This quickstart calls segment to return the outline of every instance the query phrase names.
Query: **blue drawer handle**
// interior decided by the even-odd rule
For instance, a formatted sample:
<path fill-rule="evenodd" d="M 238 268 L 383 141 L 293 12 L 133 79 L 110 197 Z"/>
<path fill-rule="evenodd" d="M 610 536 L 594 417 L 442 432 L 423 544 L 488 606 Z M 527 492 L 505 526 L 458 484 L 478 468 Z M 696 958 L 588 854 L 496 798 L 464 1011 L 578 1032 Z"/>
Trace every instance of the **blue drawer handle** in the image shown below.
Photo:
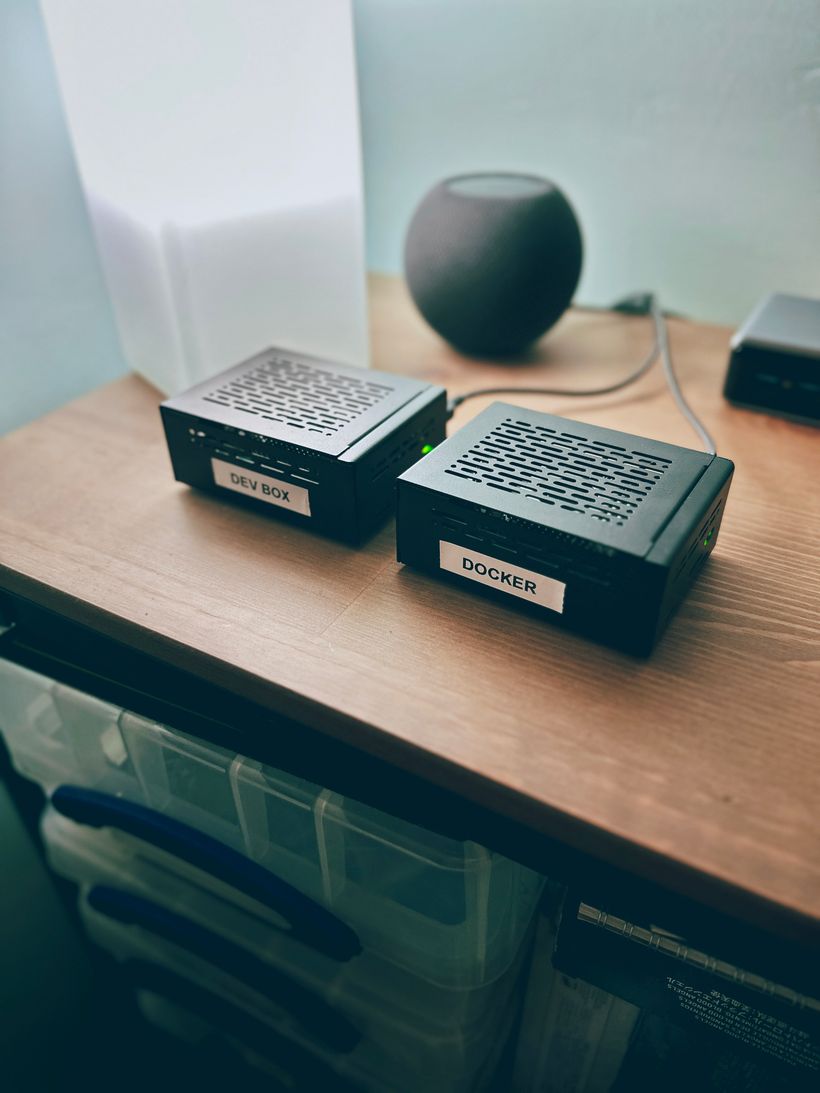
<path fill-rule="evenodd" d="M 330 1066 L 301 1045 L 287 1038 L 234 1004 L 167 969 L 141 960 L 127 961 L 124 968 L 135 990 L 149 990 L 192 1013 L 211 1025 L 220 1033 L 237 1039 L 245 1046 L 268 1059 L 297 1079 L 297 1090 L 321 1090 L 325 1093 L 361 1093 L 359 1087 L 334 1072 Z"/>
<path fill-rule="evenodd" d="M 358 1028 L 344 1015 L 312 991 L 284 973 L 270 966 L 249 950 L 186 918 L 136 894 L 106 886 L 98 886 L 91 889 L 87 897 L 88 903 L 96 912 L 121 923 L 138 926 L 212 964 L 272 1000 L 297 1019 L 306 1031 L 336 1052 L 344 1053 L 352 1051 L 361 1038 Z"/>
<path fill-rule="evenodd" d="M 51 798 L 54 809 L 76 822 L 97 828 L 110 827 L 118 829 L 160 848 L 214 876 L 268 907 L 287 921 L 289 928 L 282 931 L 335 960 L 347 961 L 361 952 L 361 945 L 355 932 L 333 914 L 264 867 L 198 830 L 140 804 L 94 790 L 64 784 L 55 790 Z"/>

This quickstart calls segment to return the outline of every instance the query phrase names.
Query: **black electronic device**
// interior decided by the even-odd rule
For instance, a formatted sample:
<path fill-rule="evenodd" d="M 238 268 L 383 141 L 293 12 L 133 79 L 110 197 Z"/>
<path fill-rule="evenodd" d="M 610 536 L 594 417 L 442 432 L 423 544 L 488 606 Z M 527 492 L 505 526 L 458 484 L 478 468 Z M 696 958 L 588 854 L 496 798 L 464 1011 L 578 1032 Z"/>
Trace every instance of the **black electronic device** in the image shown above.
<path fill-rule="evenodd" d="M 726 399 L 738 405 L 796 419 L 816 425 L 820 424 L 820 300 L 773 293 L 764 299 L 732 339 L 730 360 L 724 390 Z"/>
<path fill-rule="evenodd" d="M 189 485 L 241 498 L 258 509 L 355 544 L 372 531 L 394 510 L 395 477 L 444 438 L 447 413 L 445 389 L 422 382 L 369 369 L 349 367 L 273 347 L 162 404 L 161 412 L 175 477 Z"/>
<path fill-rule="evenodd" d="M 600 641 L 638 655 L 647 655 L 716 541 L 733 470 L 731 461 L 714 455 L 496 402 L 398 478 L 397 560 L 464 584 Z"/>
<path fill-rule="evenodd" d="M 407 232 L 404 254 L 405 273 L 409 291 L 425 319 L 441 336 L 462 351 L 472 355 L 496 357 L 519 354 L 561 318 L 571 301 L 581 273 L 583 245 L 577 218 L 567 198 L 553 182 L 537 176 L 498 172 L 464 175 L 444 180 L 427 193 L 417 208 Z"/>

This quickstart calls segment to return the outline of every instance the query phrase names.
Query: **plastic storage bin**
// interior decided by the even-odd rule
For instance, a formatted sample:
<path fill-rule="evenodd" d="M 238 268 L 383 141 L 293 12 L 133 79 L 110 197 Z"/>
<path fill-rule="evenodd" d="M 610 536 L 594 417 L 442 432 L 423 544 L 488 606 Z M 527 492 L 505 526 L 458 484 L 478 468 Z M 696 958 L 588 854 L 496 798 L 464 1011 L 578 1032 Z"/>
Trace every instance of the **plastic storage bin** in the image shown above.
<path fill-rule="evenodd" d="M 477 1023 L 453 1029 L 421 1028 L 385 1006 L 360 1006 L 352 1018 L 345 1007 L 348 1000 L 340 993 L 310 992 L 282 978 L 247 949 L 222 945 L 213 935 L 149 900 L 106 887 L 94 887 L 81 900 L 81 913 L 90 937 L 118 960 L 140 968 L 154 964 L 271 1027 L 274 1033 L 300 1045 L 336 1071 L 374 1093 L 455 1093 L 480 1088 L 479 1076 L 490 1074 L 491 1059 L 498 1060 L 513 1022 L 516 1010 L 509 996 L 504 1006 L 490 1009 Z"/>
<path fill-rule="evenodd" d="M 109 826 L 98 830 L 49 808 L 43 815 L 41 829 L 49 863 L 56 872 L 86 889 L 96 885 L 115 887 L 149 899 L 232 942 L 250 950 L 288 976 L 342 1002 L 346 1014 L 369 1013 L 389 1007 L 411 1024 L 438 1030 L 475 1024 L 491 1009 L 504 1005 L 514 985 L 515 972 L 508 972 L 495 982 L 471 989 L 446 989 L 406 972 L 368 951 L 355 951 L 356 936 L 332 915 L 307 927 L 308 909 L 303 902 L 289 907 L 298 929 L 295 935 L 276 895 L 257 885 L 254 874 L 240 868 L 233 878 L 222 868 L 216 877 L 205 856 L 198 857 L 199 865 L 192 862 L 184 844 L 178 844 L 176 853 Z M 59 789 L 53 798 L 56 806 L 71 813 L 71 794 Z M 525 958 L 526 938 L 516 962 Z M 266 872 L 248 862 L 263 878 Z"/>
<path fill-rule="evenodd" d="M 356 1093 L 359 1087 L 347 1081 L 300 1046 L 279 1036 L 267 1025 L 160 968 L 146 966 L 138 969 L 136 997 L 138 1007 L 145 1018 L 166 1033 L 201 1049 L 203 1042 L 217 1040 L 230 1044 L 237 1056 L 236 1088 L 243 1089 L 245 1085 L 241 1068 L 247 1064 L 273 1074 L 277 1082 L 276 1088 L 285 1088 L 297 1093 Z"/>
<path fill-rule="evenodd" d="M 386 921 L 391 925 L 390 959 L 406 968 L 416 968 L 434 983 L 465 989 L 494 981 L 507 967 L 530 923 L 544 878 L 476 843 L 451 840 L 348 799 L 332 797 L 323 804 L 322 825 L 329 863 L 331 904 L 338 914 L 355 925 L 363 944 L 387 954 L 382 937 Z"/>
<path fill-rule="evenodd" d="M 23 775 L 37 782 L 47 790 L 62 782 L 78 781 L 117 794 L 138 793 L 136 777 L 118 726 L 121 709 L 0 658 L 0 731 L 5 736 L 15 768 Z"/>
<path fill-rule="evenodd" d="M 165 1032 L 194 1044 L 215 1036 L 227 1040 L 249 1065 L 270 1074 L 287 1088 L 299 1093 L 353 1093 L 363 1087 L 328 1068 L 324 1072 L 318 1068 L 325 1065 L 314 1061 L 312 1065 L 302 1056 L 293 1054 L 295 1045 L 283 1045 L 280 1038 L 273 1041 L 271 1028 L 239 1010 L 230 1020 L 230 1032 L 226 1033 L 224 1026 L 209 1024 L 197 1009 L 196 1013 L 172 1000 L 176 996 L 174 984 L 163 982 L 162 987 L 171 992 L 172 998 L 155 990 L 137 990 L 137 1003 L 144 1017 Z M 476 1093 L 494 1087 L 492 1083 L 504 1045 L 503 1034 L 475 1076 L 471 1089 Z M 220 1009 L 216 1019 L 224 1021 L 224 1011 Z M 428 1086 L 422 1083 L 417 1093 L 425 1092 Z M 183 992 L 187 1001 L 191 991 L 186 988 Z"/>
<path fill-rule="evenodd" d="M 245 761 L 234 767 L 233 776 L 249 853 L 325 903 L 355 928 L 365 947 L 441 986 L 467 989 L 491 982 L 507 969 L 531 920 L 543 883 L 543 877 L 471 841 L 455 841 L 307 783 L 296 784 L 301 809 L 312 795 L 313 822 L 285 822 L 284 809 L 293 813 L 294 781 L 269 767 Z M 293 868 L 283 871 L 282 855 L 286 849 L 300 861 L 300 875 Z"/>
<path fill-rule="evenodd" d="M 451 840 L 328 791 L 316 785 L 110 705 L 0 659 L 0 728 L 6 736 L 16 768 L 51 792 L 59 784 L 74 783 L 142 803 L 197 828 L 256 861 L 341 917 L 359 934 L 365 948 L 420 977 L 446 987 L 467 989 L 489 983 L 506 971 L 518 951 L 543 887 L 543 877 L 472 842 Z"/>

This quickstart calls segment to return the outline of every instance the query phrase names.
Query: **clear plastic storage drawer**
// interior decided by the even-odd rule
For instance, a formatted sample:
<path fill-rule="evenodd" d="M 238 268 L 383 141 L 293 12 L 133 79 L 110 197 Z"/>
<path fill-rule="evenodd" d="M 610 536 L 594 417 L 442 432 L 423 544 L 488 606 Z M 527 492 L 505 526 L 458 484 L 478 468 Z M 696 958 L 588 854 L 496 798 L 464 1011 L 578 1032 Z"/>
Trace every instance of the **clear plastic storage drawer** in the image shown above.
<path fill-rule="evenodd" d="M 504 1004 L 512 989 L 515 972 L 509 970 L 493 982 L 467 989 L 442 987 L 382 959 L 367 948 L 358 951 L 334 920 L 314 922 L 312 931 L 306 928 L 305 902 L 281 901 L 254 882 L 253 870 L 237 870 L 231 885 L 224 871 L 217 877 L 201 855 L 195 862 L 181 840 L 174 849 L 167 842 L 164 848 L 126 831 L 110 826 L 97 829 L 98 818 L 88 814 L 79 823 L 56 809 L 72 810 L 66 805 L 65 791 L 59 790 L 43 817 L 40 827 L 49 864 L 56 872 L 86 890 L 102 884 L 148 899 L 235 944 L 245 948 L 292 978 L 338 1000 L 345 1010 L 355 1015 L 391 1013 L 413 1027 L 443 1032 L 477 1024 L 489 1011 Z M 512 967 L 529 957 L 529 932 Z M 293 920 L 302 928 L 293 931 Z"/>
<path fill-rule="evenodd" d="M 173 918 L 172 927 L 179 937 L 157 936 L 156 927 L 165 932 L 167 923 L 160 908 L 110 888 L 93 888 L 81 899 L 81 915 L 91 938 L 118 960 L 140 969 L 157 966 L 175 978 L 227 1003 L 232 1009 L 269 1028 L 273 1034 L 296 1043 L 365 1090 L 382 1093 L 474 1093 L 497 1062 L 517 1012 L 516 999 L 505 993 L 505 1004 L 489 1011 L 475 1025 L 438 1029 L 420 1026 L 386 1007 L 361 1006 L 349 1017 L 343 993 L 305 992 L 301 987 L 288 987 L 274 975 L 271 991 L 264 988 L 264 965 L 254 964 L 260 981 L 250 983 L 223 964 L 216 965 L 194 947 L 201 948 L 201 939 L 195 930 L 192 947 L 185 936 L 186 920 Z"/>
<path fill-rule="evenodd" d="M 37 782 L 47 791 L 62 782 L 75 781 L 111 792 L 127 794 L 135 792 L 136 776 L 119 728 L 121 709 L 117 707 L 0 658 L 0 732 L 5 736 L 14 765 L 21 774 Z"/>
<path fill-rule="evenodd" d="M 139 802 L 198 829 L 246 855 L 334 912 L 357 932 L 365 948 L 417 975 L 449 988 L 469 988 L 493 981 L 511 965 L 534 912 L 543 883 L 543 877 L 471 841 L 454 841 L 331 792 L 302 779 L 225 750 L 99 700 L 0 659 L 0 725 L 17 769 L 50 792 L 59 785 L 75 784 Z"/>

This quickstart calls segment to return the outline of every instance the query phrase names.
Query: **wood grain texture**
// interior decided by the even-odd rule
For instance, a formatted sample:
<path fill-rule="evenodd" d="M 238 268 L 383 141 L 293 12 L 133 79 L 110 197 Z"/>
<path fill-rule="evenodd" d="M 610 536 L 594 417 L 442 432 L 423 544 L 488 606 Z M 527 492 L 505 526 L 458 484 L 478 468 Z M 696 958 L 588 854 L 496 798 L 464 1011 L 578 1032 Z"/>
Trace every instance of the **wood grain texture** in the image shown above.
<path fill-rule="evenodd" d="M 650 661 L 639 662 L 397 565 L 391 525 L 358 552 L 186 488 L 172 480 L 153 388 L 132 376 L 97 391 L 0 441 L 0 585 L 450 788 L 569 844 L 749 917 L 781 914 L 820 926 L 820 588 L 819 432 L 731 407 L 720 397 L 730 335 L 725 329 L 672 321 L 672 348 L 687 395 L 737 469 L 718 546 Z M 509 366 L 465 360 L 442 344 L 413 312 L 400 281 L 375 277 L 370 291 L 375 366 L 443 382 L 452 393 L 499 382 L 598 385 L 631 370 L 651 338 L 648 321 L 580 311 L 569 314 L 528 361 Z M 688 446 L 695 443 L 656 371 L 621 394 L 592 399 L 520 398 L 522 404 Z M 478 398 L 459 409 L 450 427 L 457 428 L 486 403 Z"/>

